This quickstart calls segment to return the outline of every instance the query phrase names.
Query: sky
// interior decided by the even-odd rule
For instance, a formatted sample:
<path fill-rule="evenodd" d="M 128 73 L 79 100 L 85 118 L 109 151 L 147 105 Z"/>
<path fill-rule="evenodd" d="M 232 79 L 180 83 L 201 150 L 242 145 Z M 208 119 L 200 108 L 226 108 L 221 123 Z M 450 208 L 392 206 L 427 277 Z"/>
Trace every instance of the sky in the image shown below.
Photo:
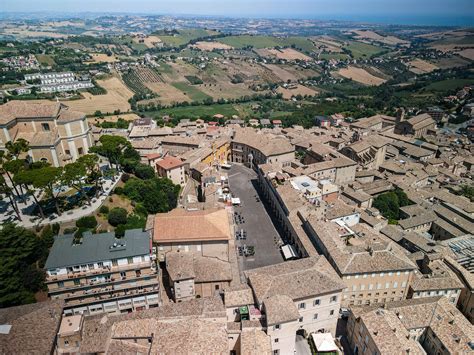
<path fill-rule="evenodd" d="M 303 18 L 347 20 L 388 23 L 411 24 L 469 25 L 474 26 L 474 0 L 0 0 L 0 12 L 117 12 L 182 15 L 197 15 L 245 17 L 292 18 Z"/>

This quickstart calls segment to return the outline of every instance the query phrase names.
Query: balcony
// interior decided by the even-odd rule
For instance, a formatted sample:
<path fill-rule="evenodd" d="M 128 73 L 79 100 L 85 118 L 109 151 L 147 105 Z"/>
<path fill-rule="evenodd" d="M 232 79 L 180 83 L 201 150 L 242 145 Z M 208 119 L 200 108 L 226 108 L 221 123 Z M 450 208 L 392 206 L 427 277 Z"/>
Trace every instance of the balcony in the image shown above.
<path fill-rule="evenodd" d="M 81 305 L 85 305 L 90 303 L 105 302 L 109 300 L 129 297 L 133 297 L 139 295 L 146 295 L 150 293 L 158 293 L 160 289 L 157 279 L 152 281 L 142 281 L 138 282 L 134 285 L 127 284 L 123 289 L 108 287 L 98 290 L 94 292 L 69 294 L 66 298 L 66 303 L 67 307 Z"/>
<path fill-rule="evenodd" d="M 84 282 L 79 285 L 72 286 L 59 288 L 48 291 L 51 296 L 69 294 L 78 294 L 82 291 L 88 291 L 90 294 L 93 290 L 100 289 L 110 287 L 115 287 L 119 289 L 121 284 L 129 284 L 143 280 L 153 279 L 157 281 L 156 272 L 152 272 L 149 274 L 143 274 L 139 276 L 111 278 L 110 280 L 106 280 L 102 282 Z"/>
<path fill-rule="evenodd" d="M 77 271 L 69 272 L 65 275 L 47 276 L 46 283 L 52 283 L 60 281 L 72 280 L 77 279 L 94 276 L 99 276 L 104 274 L 108 274 L 118 272 L 127 271 L 146 268 L 150 268 L 155 262 L 150 261 L 148 262 L 136 263 L 120 266 L 111 266 L 113 267 L 106 266 L 99 268 L 91 270 L 83 271 Z"/>

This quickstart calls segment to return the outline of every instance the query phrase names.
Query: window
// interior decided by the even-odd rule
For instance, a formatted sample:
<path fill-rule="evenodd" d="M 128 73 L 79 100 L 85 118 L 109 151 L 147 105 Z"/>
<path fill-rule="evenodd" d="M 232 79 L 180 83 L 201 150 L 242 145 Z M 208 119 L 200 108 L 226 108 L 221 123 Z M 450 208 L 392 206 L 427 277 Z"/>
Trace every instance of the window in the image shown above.
<path fill-rule="evenodd" d="M 382 284 L 380 283 L 377 284 L 377 289 L 381 289 L 382 288 Z"/>
<path fill-rule="evenodd" d="M 62 281 L 60 281 L 57 283 L 59 288 L 65 287 L 64 286 L 64 282 Z"/>
<path fill-rule="evenodd" d="M 90 270 L 94 270 L 95 266 L 94 268 L 94 264 L 88 264 L 88 266 Z"/>
<path fill-rule="evenodd" d="M 371 277 L 373 278 L 377 275 L 375 273 L 372 273 Z"/>
<path fill-rule="evenodd" d="M 403 281 L 402 283 L 402 287 L 406 287 L 406 281 Z"/>
<path fill-rule="evenodd" d="M 320 301 L 321 300 L 317 299 L 315 301 L 314 299 L 313 305 L 316 306 L 320 305 Z"/>
<path fill-rule="evenodd" d="M 345 278 L 348 280 L 352 277 L 349 275 Z"/>
<path fill-rule="evenodd" d="M 299 320 L 300 323 L 303 322 L 303 317 L 300 317 Z"/>
<path fill-rule="evenodd" d="M 299 303 L 298 308 L 301 309 L 305 309 L 305 303 L 303 302 L 301 303 Z"/>
<path fill-rule="evenodd" d="M 98 262 L 98 267 L 103 267 L 103 262 Z"/>
<path fill-rule="evenodd" d="M 357 290 L 357 286 L 355 285 L 352 286 L 352 291 L 356 291 Z"/>
<path fill-rule="evenodd" d="M 43 131 L 50 131 L 50 127 L 48 123 L 43 123 L 41 124 Z"/>
<path fill-rule="evenodd" d="M 80 285 L 80 280 L 79 279 L 75 279 L 74 281 L 74 285 L 76 286 Z"/>
<path fill-rule="evenodd" d="M 66 347 L 69 346 L 69 342 L 70 341 L 66 340 L 65 339 L 64 344 Z"/>
<path fill-rule="evenodd" d="M 279 355 L 280 354 L 280 350 L 278 349 L 274 350 L 273 351 L 273 355 Z"/>
<path fill-rule="evenodd" d="M 132 264 L 133 262 L 133 257 L 128 257 L 127 260 L 128 264 Z"/>
<path fill-rule="evenodd" d="M 391 272 L 389 272 L 388 275 L 391 276 L 394 274 Z"/>
<path fill-rule="evenodd" d="M 373 284 L 369 284 L 369 288 L 367 289 L 372 290 L 373 288 Z"/>
<path fill-rule="evenodd" d="M 367 274 L 365 274 L 364 273 L 363 278 L 367 278 Z"/>
<path fill-rule="evenodd" d="M 120 276 L 122 277 L 126 277 L 126 272 L 120 272 Z"/>
<path fill-rule="evenodd" d="M 215 290 L 219 290 L 219 285 L 215 285 Z"/>
<path fill-rule="evenodd" d="M 278 343 L 279 341 L 278 337 L 277 339 L 276 337 L 274 340 L 275 343 Z"/>
<path fill-rule="evenodd" d="M 393 284 L 393 288 L 397 288 L 398 286 L 398 282 L 395 281 Z"/>
<path fill-rule="evenodd" d="M 359 275 L 355 275 L 355 279 L 358 279 L 359 277 Z"/>
<path fill-rule="evenodd" d="M 84 152 L 82 147 L 79 147 L 78 150 L 79 155 L 83 155 Z"/>
<path fill-rule="evenodd" d="M 380 276 L 383 277 L 384 275 L 383 271 L 381 274 L 380 272 Z"/>
<path fill-rule="evenodd" d="M 330 312 L 330 316 L 334 315 L 334 310 L 331 310 Z"/>
<path fill-rule="evenodd" d="M 281 329 L 281 326 L 279 324 L 275 324 L 277 325 L 274 325 L 273 329 L 276 330 Z"/>
<path fill-rule="evenodd" d="M 361 285 L 360 288 L 361 291 L 365 290 L 365 285 Z"/>
<path fill-rule="evenodd" d="M 332 296 L 330 300 L 330 302 L 336 302 L 337 300 L 337 296 Z"/>
<path fill-rule="evenodd" d="M 117 259 L 112 259 L 112 266 L 118 266 L 118 262 Z"/>
<path fill-rule="evenodd" d="M 318 314 L 317 313 L 313 315 L 313 320 L 317 320 L 318 318 Z"/>
<path fill-rule="evenodd" d="M 390 284 L 388 281 L 385 285 L 386 290 L 387 289 L 390 288 Z"/>
<path fill-rule="evenodd" d="M 397 276 L 400 276 L 401 272 L 399 270 L 397 273 Z"/>

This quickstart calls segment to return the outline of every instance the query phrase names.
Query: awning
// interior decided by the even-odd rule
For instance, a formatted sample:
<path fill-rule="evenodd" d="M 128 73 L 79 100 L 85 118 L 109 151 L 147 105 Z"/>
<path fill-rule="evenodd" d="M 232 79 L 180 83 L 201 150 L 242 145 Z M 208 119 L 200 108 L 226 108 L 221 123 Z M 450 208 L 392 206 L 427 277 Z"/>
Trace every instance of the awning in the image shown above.
<path fill-rule="evenodd" d="M 331 334 L 332 333 L 312 333 L 312 339 L 316 348 L 317 352 L 329 352 L 338 351 L 339 349 L 335 343 Z"/>
<path fill-rule="evenodd" d="M 241 203 L 240 198 L 232 198 L 231 201 L 233 205 L 240 205 Z"/>
<path fill-rule="evenodd" d="M 297 258 L 298 256 L 293 246 L 288 244 L 281 247 L 285 260 L 289 260 L 293 258 Z"/>

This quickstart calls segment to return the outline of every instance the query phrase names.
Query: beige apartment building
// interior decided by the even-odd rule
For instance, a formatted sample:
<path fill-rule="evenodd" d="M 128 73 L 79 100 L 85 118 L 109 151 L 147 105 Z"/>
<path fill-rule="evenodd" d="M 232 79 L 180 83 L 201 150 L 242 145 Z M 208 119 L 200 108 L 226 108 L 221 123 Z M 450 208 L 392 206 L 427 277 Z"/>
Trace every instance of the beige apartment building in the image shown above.
<path fill-rule="evenodd" d="M 81 238 L 76 238 L 73 234 L 57 236 L 51 249 L 45 265 L 48 294 L 52 299 L 64 299 L 65 303 L 64 315 L 82 314 L 91 315 L 102 313 L 126 313 L 158 306 L 160 302 L 157 269 L 151 250 L 149 233 L 138 230 L 127 230 L 123 238 L 115 238 L 115 233 L 92 234 L 86 231 Z"/>
<path fill-rule="evenodd" d="M 474 350 L 474 328 L 456 308 L 453 304 L 444 297 L 431 297 L 429 298 L 413 299 L 387 303 L 384 307 L 370 306 L 352 307 L 347 324 L 347 335 L 353 354 L 371 355 L 376 354 L 435 354 L 439 355 L 458 354 L 471 354 Z"/>
<path fill-rule="evenodd" d="M 232 276 L 231 264 L 227 261 L 221 260 L 217 258 L 204 256 L 191 252 L 183 252 L 178 250 L 166 253 L 166 267 L 172 287 L 172 290 L 175 301 L 188 300 L 197 297 L 212 297 L 216 292 L 218 293 L 229 287 Z"/>
<path fill-rule="evenodd" d="M 293 161 L 295 156 L 294 151 L 294 147 L 287 139 L 279 137 L 272 137 L 266 134 L 261 134 L 250 128 L 236 130 L 231 144 L 232 156 L 232 162 L 247 164 L 251 163 L 254 164 L 277 163 L 283 165 L 290 165 L 291 161 Z"/>
<path fill-rule="evenodd" d="M 81 156 L 88 153 L 89 149 L 93 144 L 91 132 L 84 113 L 71 110 L 66 105 L 56 102 L 35 103 L 15 100 L 0 106 L 0 151 L 8 141 L 15 141 L 19 139 L 25 139 L 31 146 L 25 157 L 33 162 L 45 161 L 56 167 L 63 166 L 74 161 Z"/>
<path fill-rule="evenodd" d="M 156 171 L 159 176 L 170 179 L 173 183 L 177 185 L 184 186 L 186 183 L 185 164 L 179 159 L 172 156 L 167 156 L 162 159 L 156 162 Z"/>
<path fill-rule="evenodd" d="M 291 354 L 295 353 L 295 338 L 297 334 L 306 335 L 313 333 L 330 333 L 335 336 L 336 327 L 344 284 L 324 256 L 316 256 L 250 270 L 245 273 L 256 300 L 256 304 L 263 314 L 262 323 L 267 334 L 271 339 L 272 350 L 275 355 Z"/>
<path fill-rule="evenodd" d="M 374 230 L 361 224 L 350 227 L 340 224 L 325 221 L 310 215 L 306 216 L 301 215 L 304 228 L 310 238 L 316 245 L 319 252 L 325 255 L 338 274 L 346 285 L 341 304 L 345 306 L 375 304 L 401 300 L 406 298 L 410 283 L 417 268 L 405 254 L 402 248 Z"/>
<path fill-rule="evenodd" d="M 216 209 L 193 211 L 187 211 L 183 209 L 176 209 L 166 213 L 155 214 L 154 221 L 153 241 L 157 248 L 157 257 L 160 262 L 165 262 L 167 253 L 174 251 L 189 252 L 193 252 L 203 256 L 212 257 L 225 261 L 229 261 L 229 241 L 231 238 L 230 223 L 228 213 L 225 209 Z"/>

